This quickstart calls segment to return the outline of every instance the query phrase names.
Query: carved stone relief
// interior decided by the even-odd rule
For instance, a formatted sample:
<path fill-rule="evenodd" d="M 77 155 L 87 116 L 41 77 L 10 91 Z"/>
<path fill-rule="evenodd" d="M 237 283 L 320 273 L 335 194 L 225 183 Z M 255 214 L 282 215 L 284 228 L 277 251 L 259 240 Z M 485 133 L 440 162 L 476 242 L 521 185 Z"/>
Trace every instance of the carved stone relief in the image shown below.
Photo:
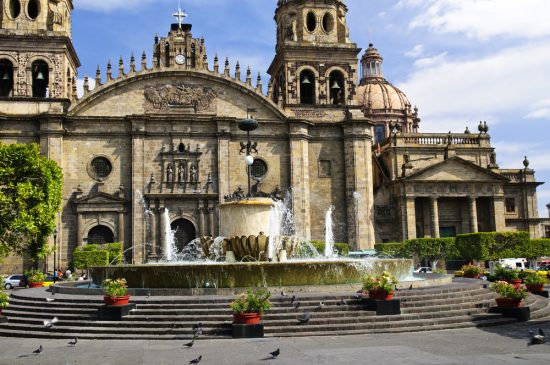
<path fill-rule="evenodd" d="M 212 110 L 213 103 L 217 96 L 216 92 L 210 88 L 186 86 L 183 84 L 178 86 L 167 85 L 158 88 L 152 87 L 145 89 L 144 94 L 146 99 L 154 109 L 165 111 L 177 108 L 191 108 L 198 112 L 207 112 Z"/>

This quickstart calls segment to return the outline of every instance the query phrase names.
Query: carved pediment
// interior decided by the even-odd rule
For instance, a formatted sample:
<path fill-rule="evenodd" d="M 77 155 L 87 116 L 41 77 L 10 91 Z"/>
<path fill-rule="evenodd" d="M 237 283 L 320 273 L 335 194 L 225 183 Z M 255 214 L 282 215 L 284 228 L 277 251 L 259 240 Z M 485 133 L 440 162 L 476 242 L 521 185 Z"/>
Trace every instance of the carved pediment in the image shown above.
<path fill-rule="evenodd" d="M 149 111 L 167 111 L 181 109 L 191 109 L 196 112 L 214 112 L 214 103 L 217 96 L 216 92 L 212 88 L 188 86 L 182 84 L 178 86 L 166 85 L 162 87 L 152 87 L 146 88 L 144 92 L 145 98 L 149 104 Z"/>
<path fill-rule="evenodd" d="M 118 196 L 105 193 L 101 192 L 97 192 L 86 196 L 83 196 L 74 200 L 74 204 L 110 204 L 115 203 L 122 204 L 126 202 L 125 199 Z"/>
<path fill-rule="evenodd" d="M 406 181 L 431 181 L 435 182 L 440 181 L 446 181 L 450 182 L 454 181 L 461 182 L 506 182 L 508 179 L 488 169 L 482 167 L 458 157 L 453 157 L 442 162 L 440 162 L 417 171 L 405 178 Z"/>

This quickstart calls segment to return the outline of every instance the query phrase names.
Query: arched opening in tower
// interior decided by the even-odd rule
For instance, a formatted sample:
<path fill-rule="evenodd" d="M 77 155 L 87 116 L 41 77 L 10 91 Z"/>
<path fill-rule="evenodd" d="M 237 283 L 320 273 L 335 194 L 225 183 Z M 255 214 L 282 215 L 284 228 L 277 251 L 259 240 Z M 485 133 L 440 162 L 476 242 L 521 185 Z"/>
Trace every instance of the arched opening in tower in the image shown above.
<path fill-rule="evenodd" d="M 0 97 L 7 97 L 12 96 L 14 75 L 13 74 L 13 65 L 10 61 L 6 59 L 2 59 L 0 62 Z"/>
<path fill-rule="evenodd" d="M 300 104 L 306 104 L 311 105 L 315 104 L 315 77 L 313 73 L 309 70 L 304 70 L 300 75 Z"/>
<path fill-rule="evenodd" d="M 49 92 L 48 88 L 49 84 L 49 69 L 48 64 L 42 60 L 38 60 L 33 63 L 31 68 L 32 72 L 32 96 L 37 98 L 41 98 L 48 97 Z"/>

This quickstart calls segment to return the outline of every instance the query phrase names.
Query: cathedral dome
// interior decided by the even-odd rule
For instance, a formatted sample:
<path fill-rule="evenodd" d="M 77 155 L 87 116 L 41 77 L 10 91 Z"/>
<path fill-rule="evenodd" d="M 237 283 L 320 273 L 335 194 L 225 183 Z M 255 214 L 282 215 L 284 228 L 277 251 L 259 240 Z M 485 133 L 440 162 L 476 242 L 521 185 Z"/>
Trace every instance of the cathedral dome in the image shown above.
<path fill-rule="evenodd" d="M 365 110 L 387 110 L 411 112 L 411 104 L 404 93 L 385 79 L 382 70 L 382 63 L 383 59 L 377 49 L 371 43 L 365 52 L 361 60 L 362 70 L 362 77 L 358 92 L 361 104 Z"/>

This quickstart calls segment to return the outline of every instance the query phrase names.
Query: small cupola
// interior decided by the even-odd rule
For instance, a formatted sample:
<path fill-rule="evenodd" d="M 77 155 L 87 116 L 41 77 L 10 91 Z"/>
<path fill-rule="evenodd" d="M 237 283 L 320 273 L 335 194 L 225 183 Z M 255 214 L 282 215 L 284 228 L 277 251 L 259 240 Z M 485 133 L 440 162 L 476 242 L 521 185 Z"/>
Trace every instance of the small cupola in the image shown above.
<path fill-rule="evenodd" d="M 365 52 L 361 60 L 362 70 L 362 75 L 361 84 L 365 83 L 367 79 L 374 78 L 383 78 L 382 65 L 383 59 L 378 51 L 371 42 L 368 49 Z"/>

